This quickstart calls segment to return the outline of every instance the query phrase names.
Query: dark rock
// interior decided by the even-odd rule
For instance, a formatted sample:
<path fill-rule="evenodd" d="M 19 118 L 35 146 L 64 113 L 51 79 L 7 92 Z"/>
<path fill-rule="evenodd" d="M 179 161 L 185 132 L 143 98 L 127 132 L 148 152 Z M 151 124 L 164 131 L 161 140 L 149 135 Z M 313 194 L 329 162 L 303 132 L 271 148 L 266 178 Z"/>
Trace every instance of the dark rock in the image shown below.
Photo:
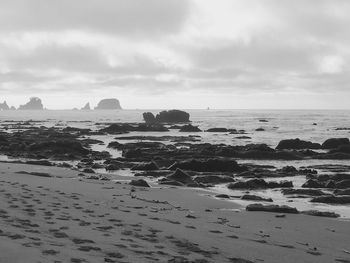
<path fill-rule="evenodd" d="M 339 196 L 329 195 L 325 195 L 327 196 L 322 196 L 313 198 L 310 202 L 324 203 L 331 204 L 350 204 L 350 196 L 343 196 L 337 195 Z"/>
<path fill-rule="evenodd" d="M 169 167 L 170 170 L 174 170 L 178 168 L 182 169 L 187 170 L 202 172 L 236 172 L 245 170 L 245 167 L 238 165 L 236 161 L 228 159 L 215 159 L 199 160 L 193 159 L 191 160 L 187 160 L 180 162 L 178 162 Z"/>
<path fill-rule="evenodd" d="M 306 181 L 302 186 L 304 188 L 325 188 L 325 184 L 314 179 L 310 179 Z"/>
<path fill-rule="evenodd" d="M 53 165 L 50 161 L 44 160 L 29 160 L 25 162 L 27 163 L 26 164 L 36 165 L 47 166 L 53 166 Z"/>
<path fill-rule="evenodd" d="M 293 187 L 293 185 L 291 181 L 274 182 L 275 181 L 266 182 L 265 180 L 257 178 L 256 178 L 245 181 L 242 181 L 231 183 L 227 186 L 230 189 L 261 189 L 272 188 L 276 188 Z"/>
<path fill-rule="evenodd" d="M 32 97 L 28 103 L 19 106 L 18 110 L 43 110 L 43 105 L 41 99 L 37 97 Z"/>
<path fill-rule="evenodd" d="M 139 170 L 148 171 L 155 170 L 159 170 L 159 168 L 157 164 L 153 161 L 149 162 L 146 162 L 138 164 L 131 168 L 133 169 L 130 170 Z"/>
<path fill-rule="evenodd" d="M 343 180 L 335 183 L 335 188 L 341 189 L 350 188 L 350 179 L 346 179 L 348 180 Z"/>
<path fill-rule="evenodd" d="M 120 103 L 118 99 L 110 98 L 112 99 L 104 99 L 100 101 L 95 109 L 96 110 L 118 110 L 122 109 L 120 105 Z"/>
<path fill-rule="evenodd" d="M 321 147 L 321 145 L 317 143 L 313 143 L 309 141 L 300 140 L 299 138 L 295 138 L 297 139 L 292 139 L 284 140 L 280 141 L 276 148 L 277 149 L 320 149 Z"/>
<path fill-rule="evenodd" d="M 176 169 L 176 171 L 172 174 L 166 177 L 166 181 L 174 181 L 179 182 L 185 185 L 191 184 L 195 182 L 194 181 L 191 176 L 187 174 L 187 173 L 180 169 Z"/>
<path fill-rule="evenodd" d="M 145 123 L 137 124 L 117 123 L 113 124 L 109 126 L 100 130 L 100 132 L 105 132 L 111 134 L 119 134 L 131 132 L 135 131 L 140 132 L 164 132 L 169 131 L 167 128 L 162 125 L 158 124 L 143 124 Z"/>
<path fill-rule="evenodd" d="M 234 138 L 238 139 L 251 139 L 251 137 L 247 136 L 238 136 Z"/>
<path fill-rule="evenodd" d="M 274 201 L 270 198 L 265 198 L 255 195 L 246 194 L 242 196 L 241 199 L 244 200 L 262 201 L 268 202 L 272 202 Z"/>
<path fill-rule="evenodd" d="M 156 119 L 153 113 L 149 112 L 145 112 L 144 114 L 143 112 L 143 118 L 146 123 L 155 123 L 156 121 Z"/>
<path fill-rule="evenodd" d="M 350 144 L 344 144 L 346 145 L 341 145 L 337 147 L 337 148 L 330 151 L 330 153 L 345 153 L 350 154 Z"/>
<path fill-rule="evenodd" d="M 197 127 L 199 126 L 194 126 L 190 124 L 186 125 L 185 125 L 181 127 L 180 132 L 201 132 L 201 130 Z"/>
<path fill-rule="evenodd" d="M 320 211 L 316 210 L 306 210 L 308 211 L 303 211 L 300 213 L 313 216 L 325 217 L 336 218 L 340 217 L 340 215 L 333 212 Z"/>
<path fill-rule="evenodd" d="M 259 128 L 255 129 L 255 131 L 265 131 L 265 129 L 263 128 Z"/>
<path fill-rule="evenodd" d="M 338 189 L 334 191 L 334 194 L 339 195 L 349 195 L 350 197 L 350 188 L 346 188 L 348 189 L 342 189 L 340 190 Z"/>
<path fill-rule="evenodd" d="M 211 128 L 207 130 L 205 131 L 207 132 L 229 132 L 230 130 L 226 128 Z"/>
<path fill-rule="evenodd" d="M 194 176 L 194 181 L 198 182 L 196 183 L 211 184 L 217 184 L 233 182 L 236 180 L 232 177 L 223 175 L 200 175 L 195 177 Z"/>
<path fill-rule="evenodd" d="M 176 123 L 189 122 L 190 114 L 184 111 L 178 110 L 170 110 L 166 111 L 161 111 L 161 112 L 157 114 L 155 118 L 157 122 L 162 123 Z"/>
<path fill-rule="evenodd" d="M 283 189 L 281 190 L 284 195 L 298 195 L 315 196 L 319 196 L 326 195 L 323 191 L 316 189 Z"/>
<path fill-rule="evenodd" d="M 262 211 L 266 212 L 285 213 L 291 213 L 295 214 L 299 213 L 297 209 L 289 206 L 284 205 L 278 206 L 280 205 L 271 205 L 255 204 L 251 204 L 246 207 L 247 212 L 248 211 Z"/>
<path fill-rule="evenodd" d="M 220 198 L 226 199 L 230 199 L 230 196 L 226 194 L 219 194 L 215 195 L 215 197 Z"/>
<path fill-rule="evenodd" d="M 161 180 L 157 182 L 160 184 L 166 185 L 177 186 L 186 186 L 182 183 L 177 181 L 171 180 Z"/>
<path fill-rule="evenodd" d="M 297 169 L 293 166 L 286 166 L 282 167 L 280 171 L 283 173 L 293 174 L 297 173 Z"/>
<path fill-rule="evenodd" d="M 85 168 L 85 170 L 84 168 L 82 172 L 84 173 L 88 173 L 92 174 L 96 172 L 92 169 L 90 168 Z"/>
<path fill-rule="evenodd" d="M 128 184 L 135 186 L 142 187 L 150 187 L 150 185 L 143 179 L 139 179 L 137 180 L 130 180 L 132 181 Z"/>
<path fill-rule="evenodd" d="M 322 148 L 325 149 L 335 149 L 342 145 L 349 145 L 350 143 L 349 139 L 347 138 L 329 138 L 331 139 L 327 139 L 322 145 Z"/>

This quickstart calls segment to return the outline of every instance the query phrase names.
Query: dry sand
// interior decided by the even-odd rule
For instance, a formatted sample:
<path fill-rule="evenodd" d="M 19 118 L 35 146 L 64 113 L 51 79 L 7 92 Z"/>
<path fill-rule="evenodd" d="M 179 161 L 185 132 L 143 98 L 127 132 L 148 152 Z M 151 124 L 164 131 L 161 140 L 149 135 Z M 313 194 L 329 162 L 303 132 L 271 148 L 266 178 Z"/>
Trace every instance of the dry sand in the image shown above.
<path fill-rule="evenodd" d="M 52 262 L 237 262 L 243 263 L 248 262 L 350 262 L 350 221 L 291 214 L 281 218 L 272 213 L 248 212 L 233 202 L 215 199 L 199 189 L 188 189 L 165 187 L 140 188 L 129 186 L 125 180 L 118 183 L 105 181 L 84 181 L 77 179 L 77 172 L 62 168 L 42 167 L 18 164 L 0 163 L 0 262 L 13 263 Z M 54 177 L 42 177 L 34 175 L 16 173 L 20 171 L 35 172 L 46 172 Z M 121 180 L 131 179 L 122 176 Z"/>

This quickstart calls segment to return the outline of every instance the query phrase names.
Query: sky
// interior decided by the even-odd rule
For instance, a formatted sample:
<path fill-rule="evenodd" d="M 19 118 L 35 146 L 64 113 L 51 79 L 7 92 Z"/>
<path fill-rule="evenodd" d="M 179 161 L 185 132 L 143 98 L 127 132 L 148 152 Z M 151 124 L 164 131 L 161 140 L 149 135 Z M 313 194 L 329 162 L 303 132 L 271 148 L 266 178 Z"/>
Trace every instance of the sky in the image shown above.
<path fill-rule="evenodd" d="M 40 96 L 46 108 L 59 109 L 82 107 L 88 101 L 93 107 L 102 98 L 118 98 L 123 108 L 140 109 L 182 108 L 253 109 L 350 109 L 350 1 L 344 0 L 146 0 L 0 0 L 0 101 L 7 100 L 8 104 L 17 106 L 26 102 L 32 96 Z"/>

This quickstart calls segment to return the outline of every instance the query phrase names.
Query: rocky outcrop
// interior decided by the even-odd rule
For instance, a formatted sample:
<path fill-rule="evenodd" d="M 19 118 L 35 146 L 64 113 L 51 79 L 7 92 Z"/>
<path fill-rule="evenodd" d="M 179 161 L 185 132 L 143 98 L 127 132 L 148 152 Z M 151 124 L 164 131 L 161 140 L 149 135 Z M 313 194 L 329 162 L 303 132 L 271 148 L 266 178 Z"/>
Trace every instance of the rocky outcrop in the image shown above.
<path fill-rule="evenodd" d="M 227 186 L 230 189 L 258 189 L 277 188 L 286 188 L 293 187 L 293 183 L 290 181 L 283 181 L 279 182 L 271 181 L 267 182 L 263 179 L 258 178 L 254 178 L 246 181 L 242 181 L 231 183 Z"/>
<path fill-rule="evenodd" d="M 95 110 L 118 110 L 122 109 L 120 103 L 118 99 L 112 98 L 110 99 L 105 99 L 101 100 L 95 108 Z"/>
<path fill-rule="evenodd" d="M 143 112 L 143 118 L 146 123 L 150 123 L 152 124 L 157 122 L 157 121 L 153 113 L 149 112 L 145 112 L 144 114 Z"/>
<path fill-rule="evenodd" d="M 248 211 L 262 211 L 267 212 L 286 213 L 290 213 L 295 214 L 299 213 L 297 209 L 296 208 L 284 205 L 278 206 L 280 205 L 271 205 L 255 204 L 251 204 L 246 207 L 247 212 Z"/>
<path fill-rule="evenodd" d="M 334 204 L 350 204 L 350 196 L 341 196 L 328 195 L 324 196 L 316 197 L 312 199 L 311 198 L 311 202 L 321 203 Z"/>
<path fill-rule="evenodd" d="M 186 125 L 185 125 L 181 127 L 179 131 L 182 132 L 201 132 L 201 130 L 197 127 L 199 126 L 194 126 L 190 124 Z"/>
<path fill-rule="evenodd" d="M 129 184 L 133 186 L 142 187 L 150 187 L 148 183 L 143 179 L 140 179 L 136 180 L 131 180 Z"/>
<path fill-rule="evenodd" d="M 180 123 L 189 122 L 190 120 L 190 114 L 184 111 L 178 110 L 170 110 L 166 111 L 163 111 L 159 112 L 155 117 L 153 113 L 147 112 L 143 113 L 143 117 L 146 123 L 152 123 L 156 122 L 161 123 Z"/>
<path fill-rule="evenodd" d="M 86 103 L 84 107 L 80 109 L 83 110 L 91 110 L 90 103 L 88 103 L 90 102 Z"/>
<path fill-rule="evenodd" d="M 134 131 L 145 132 L 164 132 L 169 131 L 167 128 L 160 124 L 147 124 L 143 123 L 137 124 L 117 123 L 113 124 L 109 126 L 100 130 L 100 132 L 102 132 L 112 134 L 121 134 L 130 132 Z"/>
<path fill-rule="evenodd" d="M 277 149 L 320 149 L 321 147 L 321 145 L 317 143 L 313 143 L 309 141 L 299 140 L 301 139 L 297 138 L 295 139 L 289 139 L 280 141 L 276 148 Z"/>
<path fill-rule="evenodd" d="M 325 149 L 335 149 L 342 145 L 349 145 L 350 143 L 349 139 L 347 138 L 329 138 L 331 139 L 327 139 L 322 145 L 322 148 Z"/>
<path fill-rule="evenodd" d="M 44 108 L 41 99 L 37 97 L 33 97 L 31 98 L 30 98 L 29 102 L 23 105 L 20 105 L 18 109 L 19 110 L 43 110 Z"/>
<path fill-rule="evenodd" d="M 4 103 L 0 103 L 0 110 L 9 110 L 10 109 L 9 106 L 8 106 L 6 101 L 2 102 Z"/>
<path fill-rule="evenodd" d="M 175 163 L 171 166 L 168 168 L 171 170 L 175 170 L 179 168 L 185 170 L 195 171 L 200 172 L 237 172 L 245 170 L 245 168 L 244 167 L 239 165 L 236 161 L 232 160 L 220 159 L 215 159 L 199 160 L 194 159 L 190 160 L 187 160 L 180 162 Z"/>

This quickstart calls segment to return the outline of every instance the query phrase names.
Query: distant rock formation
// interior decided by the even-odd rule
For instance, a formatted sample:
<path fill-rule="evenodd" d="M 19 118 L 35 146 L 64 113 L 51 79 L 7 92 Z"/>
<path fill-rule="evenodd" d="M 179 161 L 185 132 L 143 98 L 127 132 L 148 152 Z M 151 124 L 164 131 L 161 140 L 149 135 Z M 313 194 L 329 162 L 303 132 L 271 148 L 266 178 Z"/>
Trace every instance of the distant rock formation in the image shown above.
<path fill-rule="evenodd" d="M 9 106 L 8 106 L 6 101 L 2 102 L 4 103 L 0 103 L 0 110 L 9 110 L 10 109 Z"/>
<path fill-rule="evenodd" d="M 150 112 L 147 112 L 143 113 L 143 117 L 146 123 L 179 123 L 190 122 L 190 114 L 184 111 L 178 110 L 171 110 L 167 111 L 163 111 L 154 116 L 154 114 Z"/>
<path fill-rule="evenodd" d="M 118 99 L 113 99 L 113 98 L 111 99 L 104 99 L 100 101 L 95 109 L 96 110 L 111 110 L 122 109 L 120 105 L 120 103 Z"/>
<path fill-rule="evenodd" d="M 19 106 L 18 110 L 43 110 L 43 105 L 41 99 L 37 97 L 32 97 L 28 103 Z"/>
<path fill-rule="evenodd" d="M 84 107 L 80 109 L 83 110 L 91 110 L 90 103 L 88 103 L 90 102 L 86 103 Z"/>

